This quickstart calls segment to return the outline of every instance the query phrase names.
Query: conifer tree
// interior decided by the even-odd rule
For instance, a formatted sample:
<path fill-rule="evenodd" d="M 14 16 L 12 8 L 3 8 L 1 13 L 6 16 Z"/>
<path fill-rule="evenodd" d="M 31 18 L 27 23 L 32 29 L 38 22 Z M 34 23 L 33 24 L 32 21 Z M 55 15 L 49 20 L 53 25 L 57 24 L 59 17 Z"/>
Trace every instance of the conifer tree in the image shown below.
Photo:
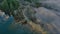
<path fill-rule="evenodd" d="M 9 16 L 11 14 L 13 14 L 14 10 L 18 9 L 19 5 L 19 2 L 16 0 L 3 0 L 0 6 L 1 6 L 1 9 L 7 14 L 8 12 Z"/>

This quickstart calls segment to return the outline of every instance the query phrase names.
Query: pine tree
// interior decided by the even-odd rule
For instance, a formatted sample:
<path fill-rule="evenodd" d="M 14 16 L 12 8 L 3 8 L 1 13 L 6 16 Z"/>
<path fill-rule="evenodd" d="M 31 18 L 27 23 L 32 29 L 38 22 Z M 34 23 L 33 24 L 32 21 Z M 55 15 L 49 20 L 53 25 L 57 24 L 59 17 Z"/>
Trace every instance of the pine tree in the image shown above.
<path fill-rule="evenodd" d="M 19 5 L 19 2 L 16 0 L 3 0 L 3 2 L 1 4 L 1 8 L 7 15 L 7 12 L 10 16 L 10 13 L 13 14 L 14 10 L 18 9 Z"/>

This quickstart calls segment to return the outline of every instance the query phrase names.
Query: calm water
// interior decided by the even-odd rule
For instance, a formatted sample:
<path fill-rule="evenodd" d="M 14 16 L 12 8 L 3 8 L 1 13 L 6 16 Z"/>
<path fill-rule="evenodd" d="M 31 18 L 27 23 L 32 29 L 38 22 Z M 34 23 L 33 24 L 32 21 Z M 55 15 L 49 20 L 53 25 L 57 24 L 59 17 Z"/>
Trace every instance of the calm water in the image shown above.
<path fill-rule="evenodd" d="M 0 16 L 0 34 L 31 34 L 36 33 L 38 32 L 35 32 L 31 31 L 29 25 L 16 24 L 15 27 L 16 28 L 12 27 L 13 28 L 15 29 L 9 30 L 8 27 L 13 23 L 14 19 L 13 16 L 10 16 L 9 19 L 5 20 L 3 19 L 5 18 Z M 40 33 L 38 33 L 38 34 L 39 34 Z"/>
<path fill-rule="evenodd" d="M 6 20 L 3 19 L 5 18 L 0 16 L 0 34 L 7 33 L 8 32 L 8 28 L 11 23 L 13 22 L 14 18 L 11 16 Z"/>

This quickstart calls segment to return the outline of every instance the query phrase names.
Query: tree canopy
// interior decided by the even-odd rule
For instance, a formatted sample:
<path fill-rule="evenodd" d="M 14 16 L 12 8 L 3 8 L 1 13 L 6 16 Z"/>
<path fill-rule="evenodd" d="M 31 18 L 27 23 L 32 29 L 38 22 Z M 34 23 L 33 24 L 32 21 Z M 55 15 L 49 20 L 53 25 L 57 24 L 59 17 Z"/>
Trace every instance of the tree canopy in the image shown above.
<path fill-rule="evenodd" d="M 27 17 L 27 18 L 32 19 L 32 18 L 36 19 L 34 18 L 35 12 L 32 8 L 32 7 L 36 7 L 36 8 L 40 6 L 40 3 L 37 2 L 40 0 L 4 0 L 2 1 L 1 1 L 0 5 L 0 9 L 4 11 L 5 13 L 9 15 L 13 15 L 17 21 L 18 20 L 25 19 Z M 29 13 L 29 14 L 28 15 L 28 13 Z M 25 17 L 25 16 L 26 16 L 26 17 Z"/>
<path fill-rule="evenodd" d="M 10 14 L 12 12 L 17 9 L 18 9 L 19 5 L 19 2 L 16 0 L 3 0 L 1 3 L 0 7 L 1 6 L 0 10 L 1 9 L 5 12 Z"/>

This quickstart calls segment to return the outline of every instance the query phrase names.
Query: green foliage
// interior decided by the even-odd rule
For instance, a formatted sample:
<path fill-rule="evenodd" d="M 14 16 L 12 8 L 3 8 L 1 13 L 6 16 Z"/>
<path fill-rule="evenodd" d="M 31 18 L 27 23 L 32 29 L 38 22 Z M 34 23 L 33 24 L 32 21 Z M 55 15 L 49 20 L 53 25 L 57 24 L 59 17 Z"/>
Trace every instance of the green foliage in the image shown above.
<path fill-rule="evenodd" d="M 3 2 L 1 4 L 1 9 L 6 12 L 6 11 L 10 13 L 11 12 L 12 12 L 17 9 L 18 9 L 19 5 L 19 2 L 16 0 L 3 0 Z"/>
<path fill-rule="evenodd" d="M 35 3 L 39 1 L 40 0 L 23 0 L 29 2 L 34 2 Z"/>
<path fill-rule="evenodd" d="M 31 21 L 33 19 L 34 21 L 35 17 L 34 15 L 35 15 L 34 11 L 35 12 L 32 8 L 34 6 L 37 7 L 39 7 L 40 6 L 38 2 L 40 0 L 4 0 L 0 3 L 2 4 L 0 5 L 2 10 L 11 15 L 12 14 L 16 19 L 20 20 L 25 18 L 25 16 L 29 18 Z M 29 7 L 25 7 L 28 6 L 29 5 Z M 26 12 L 26 16 L 25 14 Z M 20 4 L 20 5 L 19 6 L 19 4 Z M 27 8 L 27 9 L 26 10 L 26 8 Z M 17 9 L 17 10 L 16 11 L 16 9 Z M 24 11 L 25 10 L 27 11 Z M 32 5 L 33 5 L 33 6 L 32 6 Z"/>
<path fill-rule="evenodd" d="M 4 0 L 1 4 L 1 9 L 5 11 L 9 9 L 8 5 L 6 0 Z"/>

